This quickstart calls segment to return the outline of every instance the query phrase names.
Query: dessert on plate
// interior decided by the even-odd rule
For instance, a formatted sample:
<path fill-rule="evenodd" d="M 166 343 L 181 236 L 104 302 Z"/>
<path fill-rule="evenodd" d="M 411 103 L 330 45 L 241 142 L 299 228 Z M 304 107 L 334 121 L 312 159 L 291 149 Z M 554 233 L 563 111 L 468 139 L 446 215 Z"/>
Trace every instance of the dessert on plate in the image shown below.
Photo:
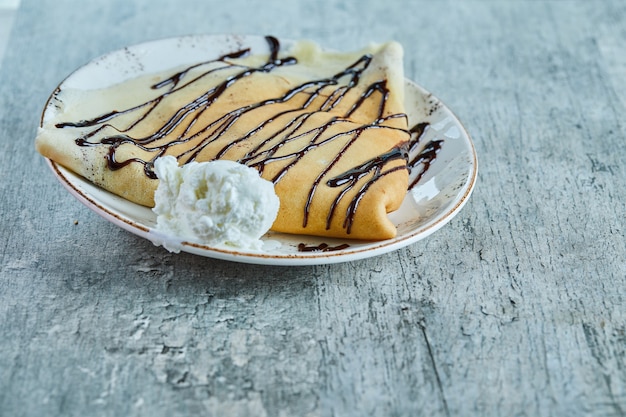
<path fill-rule="evenodd" d="M 408 187 L 407 144 L 410 138 L 404 107 L 404 83 L 401 45 L 394 42 L 370 46 L 352 53 L 324 51 L 314 43 L 300 40 L 284 50 L 275 38 L 267 37 L 267 54 L 252 54 L 245 48 L 193 64 L 135 78 L 102 89 L 86 90 L 58 88 L 49 100 L 36 140 L 36 148 L 43 155 L 107 190 L 137 204 L 153 207 L 159 181 L 155 164 L 160 157 L 173 156 L 179 165 L 220 160 L 234 161 L 257 170 L 262 178 L 272 183 L 281 205 L 270 229 L 278 232 L 358 239 L 379 240 L 395 237 L 396 228 L 386 215 L 401 205 Z"/>

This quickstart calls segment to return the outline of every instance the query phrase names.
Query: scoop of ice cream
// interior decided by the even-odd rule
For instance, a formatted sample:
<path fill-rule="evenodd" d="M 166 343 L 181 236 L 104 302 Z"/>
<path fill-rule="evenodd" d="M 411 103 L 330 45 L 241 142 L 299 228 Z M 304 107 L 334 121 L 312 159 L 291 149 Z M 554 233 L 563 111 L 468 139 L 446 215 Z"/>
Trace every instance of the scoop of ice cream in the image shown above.
<path fill-rule="evenodd" d="M 254 169 L 232 161 L 220 160 L 200 163 L 191 162 L 179 167 L 176 159 L 170 155 L 155 160 L 155 172 L 160 182 L 155 193 L 155 206 L 153 210 L 157 215 L 157 231 L 167 236 L 186 241 L 214 246 L 223 245 L 246 249 L 259 249 L 263 246 L 260 237 L 270 229 L 278 213 L 279 201 L 272 183 L 260 177 L 259 173 Z M 180 244 L 176 240 L 160 239 L 166 249 L 176 252 L 180 250 Z"/>

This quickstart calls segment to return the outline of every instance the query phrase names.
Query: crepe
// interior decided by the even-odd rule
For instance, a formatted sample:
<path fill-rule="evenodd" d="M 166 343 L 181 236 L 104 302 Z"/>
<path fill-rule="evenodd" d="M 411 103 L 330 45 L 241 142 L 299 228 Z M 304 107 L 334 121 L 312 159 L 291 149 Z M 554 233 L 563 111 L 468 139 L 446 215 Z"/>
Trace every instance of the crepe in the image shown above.
<path fill-rule="evenodd" d="M 181 165 L 192 161 L 233 160 L 258 169 L 263 178 L 273 182 L 280 201 L 280 210 L 271 230 L 279 232 L 371 240 L 387 239 L 395 236 L 396 228 L 386 215 L 399 207 L 407 191 L 408 180 L 406 144 L 410 137 L 403 105 L 402 47 L 394 42 L 371 46 L 353 53 L 326 52 L 311 42 L 300 41 L 284 52 L 275 38 L 268 37 L 268 54 L 249 55 L 244 49 L 207 61 L 133 79 L 99 90 L 75 90 L 61 87 L 51 96 L 36 139 L 36 148 L 40 153 L 103 188 L 135 203 L 152 207 L 158 180 L 153 170 L 154 160 L 165 155 L 174 155 Z"/>

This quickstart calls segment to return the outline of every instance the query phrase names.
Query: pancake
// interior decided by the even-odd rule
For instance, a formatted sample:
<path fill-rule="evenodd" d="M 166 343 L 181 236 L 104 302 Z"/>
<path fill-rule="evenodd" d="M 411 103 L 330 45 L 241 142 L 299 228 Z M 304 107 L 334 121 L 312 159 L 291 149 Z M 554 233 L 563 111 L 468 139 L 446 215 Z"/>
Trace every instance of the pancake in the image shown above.
<path fill-rule="evenodd" d="M 36 148 L 44 156 L 77 173 L 97 185 L 132 202 L 152 207 L 158 180 L 154 172 L 154 160 L 165 155 L 175 156 L 180 164 L 224 159 L 236 161 L 257 169 L 262 177 L 272 182 L 280 201 L 280 210 L 271 230 L 286 233 L 373 240 L 393 238 L 397 231 L 386 215 L 400 206 L 408 187 L 407 145 L 410 135 L 404 110 L 404 83 L 401 45 L 394 42 L 370 46 L 352 53 L 326 52 L 312 42 L 300 41 L 284 52 L 276 38 L 268 37 L 268 53 L 251 55 L 243 49 L 206 61 L 132 79 L 103 89 L 83 90 L 60 88 L 51 97 L 36 139 Z"/>

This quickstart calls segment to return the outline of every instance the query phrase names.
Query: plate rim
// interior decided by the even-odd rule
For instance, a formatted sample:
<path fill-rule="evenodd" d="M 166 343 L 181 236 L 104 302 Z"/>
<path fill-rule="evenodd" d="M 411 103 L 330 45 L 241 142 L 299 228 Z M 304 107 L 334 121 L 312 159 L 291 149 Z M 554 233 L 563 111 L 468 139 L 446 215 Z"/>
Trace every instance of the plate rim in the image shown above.
<path fill-rule="evenodd" d="M 448 223 L 467 203 L 476 185 L 478 172 L 478 159 L 474 143 L 470 134 L 458 117 L 444 102 L 428 90 L 412 80 L 405 78 L 405 82 L 410 84 L 424 95 L 436 99 L 465 135 L 464 143 L 469 146 L 471 161 L 468 176 L 457 194 L 453 196 L 454 205 L 444 212 L 434 217 L 433 221 L 404 235 L 380 241 L 368 241 L 367 246 L 353 246 L 337 251 L 320 251 L 289 253 L 275 253 L 259 251 L 248 251 L 238 248 L 217 247 L 184 241 L 180 242 L 181 251 L 192 254 L 211 258 L 242 263 L 279 266 L 298 266 L 332 264 L 353 261 L 382 255 L 405 247 L 429 236 Z M 98 188 L 103 192 L 108 192 L 48 158 L 44 158 L 53 174 L 70 193 L 85 206 L 108 221 L 138 236 L 146 239 L 159 246 L 155 240 L 158 235 L 158 231 L 105 205 L 94 196 L 79 187 L 74 181 L 82 182 Z M 90 60 L 70 73 L 57 85 L 44 105 L 40 120 L 41 128 L 49 105 L 64 83 L 79 71 L 109 56 L 130 49 L 160 42 L 179 41 L 186 38 L 199 39 L 207 41 L 226 38 L 232 36 L 242 40 L 261 37 L 254 35 L 205 34 L 207 35 L 190 35 L 162 38 L 139 43 L 110 51 Z M 285 42 L 293 42 L 289 39 L 280 39 Z M 278 236 L 287 234 L 271 232 Z M 314 236 L 318 240 L 324 237 Z M 75 180 L 69 177 L 74 176 Z"/>

